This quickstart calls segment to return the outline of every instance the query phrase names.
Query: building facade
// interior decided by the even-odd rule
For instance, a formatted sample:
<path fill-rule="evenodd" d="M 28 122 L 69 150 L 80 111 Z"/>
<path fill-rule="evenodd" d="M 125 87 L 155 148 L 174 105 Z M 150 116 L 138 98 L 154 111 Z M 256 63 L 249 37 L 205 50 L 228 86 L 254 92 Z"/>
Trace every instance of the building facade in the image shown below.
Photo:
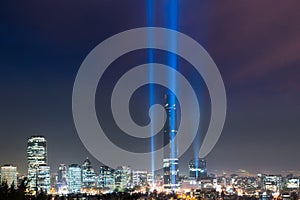
<path fill-rule="evenodd" d="M 163 170 L 164 174 L 163 178 L 164 184 L 164 189 L 167 189 L 174 190 L 178 189 L 179 185 L 178 180 L 179 174 L 179 170 L 178 165 L 179 163 L 177 158 L 167 158 L 163 160 Z"/>
<path fill-rule="evenodd" d="M 5 165 L 1 167 L 1 183 L 6 182 L 9 187 L 13 185 L 14 185 L 15 189 L 16 188 L 18 183 L 17 180 L 17 167 L 10 165 Z"/>
<path fill-rule="evenodd" d="M 202 159 L 194 159 L 190 161 L 188 165 L 189 169 L 189 177 L 192 179 L 197 180 L 206 179 L 208 177 L 207 175 L 206 160 Z"/>
<path fill-rule="evenodd" d="M 148 182 L 147 179 L 147 175 L 148 175 L 147 171 L 136 171 L 134 170 L 132 174 L 132 183 L 133 187 L 138 186 L 147 186 Z"/>
<path fill-rule="evenodd" d="M 89 159 L 87 157 L 83 164 L 81 168 L 82 170 L 82 187 L 85 188 L 95 188 L 96 186 L 97 181 L 97 177 L 95 172 L 93 168 Z"/>
<path fill-rule="evenodd" d="M 124 190 L 132 188 L 132 171 L 129 166 L 119 166 L 121 167 L 117 167 L 114 174 L 115 180 L 115 189 L 119 191 L 124 191 Z"/>
<path fill-rule="evenodd" d="M 267 191 L 277 192 L 281 190 L 282 190 L 282 176 L 278 175 L 267 175 L 263 177 L 263 188 Z"/>
<path fill-rule="evenodd" d="M 82 181 L 81 183 L 82 175 L 82 171 L 80 165 L 74 164 L 70 165 L 69 164 L 68 175 L 68 189 L 69 193 L 80 193 L 81 191 L 81 187 Z"/>
<path fill-rule="evenodd" d="M 33 136 L 28 139 L 27 148 L 27 164 L 28 170 L 29 188 L 31 191 L 35 191 L 37 192 L 43 189 L 45 193 L 50 191 L 46 188 L 50 188 L 50 177 L 48 181 L 48 177 L 47 173 L 50 173 L 50 168 L 47 164 L 47 142 L 44 136 Z"/>
<path fill-rule="evenodd" d="M 68 192 L 68 186 L 67 182 L 68 178 L 67 167 L 65 164 L 60 164 L 59 167 L 57 177 L 57 190 L 59 194 L 64 194 Z"/>
<path fill-rule="evenodd" d="M 50 166 L 49 166 L 45 164 L 39 164 L 37 170 L 37 183 L 39 192 L 41 190 L 47 193 L 51 192 L 50 191 Z"/>
<path fill-rule="evenodd" d="M 115 181 L 114 176 L 114 169 L 111 168 L 107 166 L 101 166 L 100 168 L 98 182 L 98 187 L 104 189 L 113 190 L 114 188 Z"/>

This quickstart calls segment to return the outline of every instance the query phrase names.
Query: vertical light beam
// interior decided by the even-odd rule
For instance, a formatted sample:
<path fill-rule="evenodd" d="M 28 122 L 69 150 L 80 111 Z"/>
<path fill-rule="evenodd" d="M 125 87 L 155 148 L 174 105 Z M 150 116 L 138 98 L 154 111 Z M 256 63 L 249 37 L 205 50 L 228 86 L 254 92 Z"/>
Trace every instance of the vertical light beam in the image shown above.
<path fill-rule="evenodd" d="M 154 187 L 155 183 L 154 169 L 155 167 L 155 156 L 154 158 L 155 144 L 154 137 L 155 133 L 153 132 L 154 130 L 154 117 L 152 112 L 150 112 L 151 123 L 150 127 L 151 131 L 151 150 L 152 154 L 151 161 L 152 184 L 152 187 Z M 152 48 L 149 48 L 148 51 L 149 74 L 149 81 L 150 83 L 153 82 L 153 78 L 154 74 L 153 73 L 154 53 Z M 147 0 L 147 15 L 148 27 L 153 27 L 154 23 L 153 25 L 154 18 L 153 20 L 153 9 L 154 5 L 153 4 L 153 0 Z M 150 84 L 149 87 L 149 104 L 150 106 L 154 104 L 154 88 L 153 84 Z M 149 28 L 148 40 L 149 46 L 152 46 L 153 40 L 153 34 L 151 30 Z"/>
<path fill-rule="evenodd" d="M 178 28 L 178 0 L 172 0 L 168 2 L 170 2 L 168 16 L 168 28 L 175 30 L 179 29 Z M 175 70 L 177 70 L 177 56 L 174 54 L 169 54 L 168 61 L 168 65 L 174 69 L 176 69 L 170 73 L 168 79 L 169 79 L 169 83 L 173 90 L 176 92 L 177 88 L 176 82 L 176 74 Z M 175 34 L 171 34 L 169 38 L 168 44 L 170 48 L 173 52 L 177 52 L 177 39 Z M 178 148 L 177 150 L 178 145 L 175 143 L 178 141 L 173 141 L 175 142 L 171 142 L 170 153 L 170 158 L 177 158 L 178 154 Z M 176 119 L 177 119 L 175 115 L 177 112 L 172 112 L 170 122 L 171 130 L 175 130 L 177 129 L 176 125 L 177 123 Z M 170 104 L 175 106 L 175 95 L 171 95 L 169 101 Z M 177 177 L 175 175 L 171 175 L 171 185 L 175 185 Z M 173 140 L 175 136 L 176 132 L 170 131 L 170 139 Z M 171 171 L 175 171 L 175 165 L 171 165 Z"/>

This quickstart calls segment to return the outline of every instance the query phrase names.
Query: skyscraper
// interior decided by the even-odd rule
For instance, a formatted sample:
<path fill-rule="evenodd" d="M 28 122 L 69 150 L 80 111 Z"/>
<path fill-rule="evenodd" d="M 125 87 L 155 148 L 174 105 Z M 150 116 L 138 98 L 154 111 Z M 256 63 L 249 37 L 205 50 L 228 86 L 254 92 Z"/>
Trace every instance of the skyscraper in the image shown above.
<path fill-rule="evenodd" d="M 43 190 L 44 192 L 49 193 L 50 191 L 50 166 L 49 166 L 46 164 L 39 164 L 37 170 L 37 182 L 38 188 L 39 190 Z"/>
<path fill-rule="evenodd" d="M 164 144 L 165 146 L 168 142 L 170 146 L 170 148 L 166 150 L 165 149 L 164 156 L 163 164 L 164 180 L 164 188 L 173 190 L 177 189 L 179 185 L 178 182 L 179 171 L 178 164 L 178 160 L 177 156 L 178 156 L 177 142 L 175 138 L 175 137 L 177 133 L 177 121 L 176 104 L 176 100 L 174 95 L 172 94 L 168 94 L 166 95 L 165 96 L 165 107 L 164 105 L 167 115 L 166 122 L 164 128 Z"/>
<path fill-rule="evenodd" d="M 207 171 L 206 164 L 206 160 L 197 158 L 199 159 L 194 159 L 190 161 L 188 165 L 189 165 L 189 177 L 193 179 L 198 180 L 207 178 Z"/>
<path fill-rule="evenodd" d="M 263 177 L 263 187 L 265 190 L 269 190 L 275 192 L 280 191 L 282 188 L 282 176 L 280 175 L 267 175 Z"/>
<path fill-rule="evenodd" d="M 124 191 L 122 190 L 128 189 L 132 187 L 132 171 L 129 166 L 119 166 L 121 167 L 117 167 L 114 174 L 115 180 L 115 189 L 119 190 L 120 191 Z"/>
<path fill-rule="evenodd" d="M 29 189 L 32 191 L 39 191 L 42 189 L 47 191 L 44 192 L 49 192 L 48 187 L 50 190 L 50 168 L 47 164 L 47 142 L 44 136 L 33 136 L 28 139 L 27 150 L 27 163 L 28 169 Z M 49 174 L 49 180 L 48 177 L 48 172 Z"/>
<path fill-rule="evenodd" d="M 73 165 L 69 165 L 68 174 L 68 185 L 69 193 L 79 193 L 81 190 L 81 179 L 82 173 L 80 165 L 76 164 L 71 164 Z"/>
<path fill-rule="evenodd" d="M 178 180 L 179 171 L 178 166 L 179 163 L 177 158 L 167 158 L 163 160 L 164 182 L 164 188 L 167 189 L 175 190 L 176 189 L 179 187 Z"/>
<path fill-rule="evenodd" d="M 98 183 L 98 187 L 101 188 L 112 190 L 114 189 L 114 182 L 115 184 L 114 175 L 114 169 L 111 168 L 107 166 L 102 166 L 100 167 Z"/>
<path fill-rule="evenodd" d="M 85 188 L 92 188 L 96 186 L 96 174 L 93 168 L 89 159 L 87 157 L 83 164 L 81 170 L 82 168 L 82 187 Z"/>
<path fill-rule="evenodd" d="M 60 164 L 59 167 L 57 177 L 57 190 L 59 194 L 66 193 L 68 189 L 67 180 L 67 168 L 65 164 Z"/>
<path fill-rule="evenodd" d="M 147 171 L 135 171 L 135 169 L 132 173 L 132 185 L 135 186 L 147 186 Z"/>
<path fill-rule="evenodd" d="M 100 188 L 109 189 L 107 190 L 112 190 L 114 189 L 115 181 L 114 173 L 114 169 L 111 168 L 107 166 L 101 166 L 99 172 L 98 187 Z"/>
<path fill-rule="evenodd" d="M 10 187 L 13 183 L 16 188 L 17 186 L 17 167 L 10 165 L 7 164 L 7 165 L 2 166 L 1 169 L 1 183 L 4 182 L 6 182 L 9 187 Z"/>

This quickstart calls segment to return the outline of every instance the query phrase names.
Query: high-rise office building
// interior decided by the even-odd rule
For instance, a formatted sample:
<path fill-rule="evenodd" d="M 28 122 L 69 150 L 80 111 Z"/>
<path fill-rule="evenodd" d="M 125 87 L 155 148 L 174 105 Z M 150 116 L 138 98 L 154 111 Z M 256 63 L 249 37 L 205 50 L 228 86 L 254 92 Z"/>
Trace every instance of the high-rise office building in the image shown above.
<path fill-rule="evenodd" d="M 287 179 L 286 177 L 285 183 L 285 187 L 291 189 L 299 189 L 299 178 L 292 177 L 288 177 Z"/>
<path fill-rule="evenodd" d="M 17 180 L 17 167 L 10 165 L 7 164 L 7 165 L 2 166 L 1 169 L 1 183 L 6 182 L 9 187 L 13 184 L 16 188 L 18 183 Z"/>
<path fill-rule="evenodd" d="M 45 164 L 39 164 L 37 170 L 37 182 L 38 188 L 39 190 L 43 190 L 44 192 L 49 193 L 50 191 L 50 166 L 49 166 Z"/>
<path fill-rule="evenodd" d="M 207 178 L 207 171 L 206 164 L 206 160 L 202 159 L 194 159 L 190 161 L 188 165 L 189 167 L 189 177 L 193 179 L 198 180 Z"/>
<path fill-rule="evenodd" d="M 81 187 L 82 181 L 81 183 L 82 175 L 82 171 L 80 165 L 76 164 L 71 164 L 73 165 L 69 165 L 68 172 L 68 187 L 69 193 L 80 193 L 81 189 Z"/>
<path fill-rule="evenodd" d="M 45 190 L 47 190 L 43 192 L 48 192 L 50 191 L 46 188 L 50 188 L 50 177 L 48 182 L 48 177 L 47 173 L 50 173 L 50 168 L 47 164 L 47 142 L 44 136 L 33 136 L 28 139 L 27 150 L 27 163 L 28 169 L 29 189 L 32 191 L 40 191 L 41 189 Z M 38 177 L 41 176 L 40 178 Z"/>
<path fill-rule="evenodd" d="M 109 190 L 113 190 L 114 188 L 114 182 L 115 184 L 114 175 L 114 169 L 111 168 L 107 166 L 101 166 L 100 169 L 99 173 L 98 186 L 100 188 L 108 189 Z"/>
<path fill-rule="evenodd" d="M 57 177 L 57 190 L 59 194 L 63 194 L 67 193 L 68 189 L 67 180 L 67 166 L 64 164 L 60 164 L 59 167 Z"/>
<path fill-rule="evenodd" d="M 122 167 L 117 167 L 114 174 L 115 180 L 115 189 L 119 190 L 120 191 L 124 191 L 122 190 L 128 189 L 132 187 L 132 171 L 129 166 L 120 166 Z"/>
<path fill-rule="evenodd" d="M 178 165 L 179 163 L 177 158 L 167 158 L 163 160 L 163 165 L 164 177 L 163 175 L 164 183 L 164 188 L 167 189 L 175 190 L 176 189 L 179 187 L 178 180 L 179 172 Z"/>
<path fill-rule="evenodd" d="M 93 168 L 89 159 L 87 157 L 83 164 L 81 170 L 82 168 L 82 187 L 85 188 L 91 188 L 96 187 L 96 185 L 97 179 L 96 174 Z"/>
<path fill-rule="evenodd" d="M 148 175 L 147 171 L 135 171 L 135 169 L 132 173 L 132 185 L 135 186 L 147 186 L 147 173 Z"/>
<path fill-rule="evenodd" d="M 177 133 L 177 122 L 176 103 L 176 99 L 174 95 L 172 94 L 169 94 L 165 95 L 165 107 L 164 105 L 167 115 L 166 122 L 164 128 L 164 145 L 169 144 L 170 148 L 165 148 L 163 164 L 164 182 L 164 188 L 167 189 L 175 190 L 179 187 L 178 180 L 179 175 L 178 160 L 178 155 L 177 142 L 175 138 L 175 137 Z"/>
<path fill-rule="evenodd" d="M 275 192 L 280 191 L 282 188 L 282 176 L 280 175 L 267 175 L 263 177 L 263 189 Z"/>

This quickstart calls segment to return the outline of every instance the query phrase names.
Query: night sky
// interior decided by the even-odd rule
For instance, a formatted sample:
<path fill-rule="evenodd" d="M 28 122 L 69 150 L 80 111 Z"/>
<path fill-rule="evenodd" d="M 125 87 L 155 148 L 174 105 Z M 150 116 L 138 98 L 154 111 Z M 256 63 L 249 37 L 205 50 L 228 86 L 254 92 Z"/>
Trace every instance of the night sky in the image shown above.
<path fill-rule="evenodd" d="M 253 173 L 261 172 L 270 173 L 284 173 L 288 171 L 300 171 L 299 143 L 300 139 L 300 25 L 300 2 L 294 1 L 215 1 L 181 0 L 179 4 L 178 21 L 178 30 L 199 42 L 209 53 L 218 67 L 223 78 L 227 94 L 228 105 L 227 116 L 223 132 L 213 151 L 206 157 L 209 172 L 219 173 L 223 170 L 233 172 L 243 169 Z M 85 157 L 89 157 L 97 171 L 100 163 L 88 153 L 77 135 L 72 116 L 72 89 L 77 72 L 83 60 L 94 47 L 112 35 L 130 29 L 147 26 L 147 2 L 142 0 L 120 1 L 103 0 L 69 1 L 29 1 L 2 1 L 0 5 L 0 89 L 1 93 L 0 104 L 0 165 L 11 163 L 17 166 L 21 174 L 26 172 L 26 154 L 27 138 L 37 134 L 44 135 L 48 142 L 48 160 L 53 172 L 57 171 L 59 163 L 82 163 Z M 169 0 L 154 1 L 154 26 L 168 27 L 169 11 Z M 180 169 L 187 172 L 187 162 L 194 156 L 191 148 L 181 159 Z"/>

